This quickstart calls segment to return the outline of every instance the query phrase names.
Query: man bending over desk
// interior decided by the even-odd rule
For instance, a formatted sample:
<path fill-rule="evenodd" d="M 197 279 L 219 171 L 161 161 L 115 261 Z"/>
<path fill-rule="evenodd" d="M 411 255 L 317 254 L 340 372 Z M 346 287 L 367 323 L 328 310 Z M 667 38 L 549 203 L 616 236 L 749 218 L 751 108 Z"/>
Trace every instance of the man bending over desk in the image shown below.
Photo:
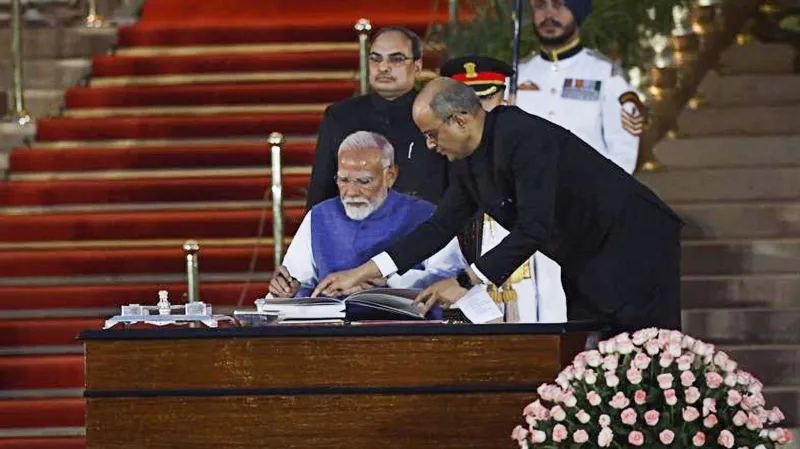
<path fill-rule="evenodd" d="M 276 269 L 269 286 L 269 293 L 276 297 L 309 296 L 319 281 L 331 273 L 357 267 L 394 245 L 433 215 L 434 207 L 431 203 L 391 190 L 398 175 L 393 146 L 384 136 L 374 132 L 358 131 L 345 138 L 338 149 L 338 169 L 335 179 L 340 198 L 332 198 L 315 205 L 305 216 L 288 249 L 282 265 Z M 455 238 L 441 250 L 403 275 L 393 275 L 384 281 L 379 279 L 362 284 L 342 294 L 348 295 L 367 288 L 386 285 L 392 288 L 425 288 L 439 280 L 452 277 L 467 265 Z"/>

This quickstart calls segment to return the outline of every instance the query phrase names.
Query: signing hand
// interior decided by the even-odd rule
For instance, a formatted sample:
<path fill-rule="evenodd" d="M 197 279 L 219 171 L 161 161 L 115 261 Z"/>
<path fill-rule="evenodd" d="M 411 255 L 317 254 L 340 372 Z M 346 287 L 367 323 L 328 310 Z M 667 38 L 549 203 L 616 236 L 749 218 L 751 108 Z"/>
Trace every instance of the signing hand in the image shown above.
<path fill-rule="evenodd" d="M 301 283 L 292 277 L 284 266 L 279 266 L 277 270 L 273 273 L 273 277 L 270 282 L 269 287 L 269 293 L 278 298 L 290 298 L 295 296 L 301 287 Z"/>
<path fill-rule="evenodd" d="M 436 282 L 418 294 L 414 301 L 415 304 L 424 304 L 421 312 L 424 316 L 435 304 L 439 303 L 446 309 L 463 297 L 468 291 L 460 286 L 454 277 Z"/>

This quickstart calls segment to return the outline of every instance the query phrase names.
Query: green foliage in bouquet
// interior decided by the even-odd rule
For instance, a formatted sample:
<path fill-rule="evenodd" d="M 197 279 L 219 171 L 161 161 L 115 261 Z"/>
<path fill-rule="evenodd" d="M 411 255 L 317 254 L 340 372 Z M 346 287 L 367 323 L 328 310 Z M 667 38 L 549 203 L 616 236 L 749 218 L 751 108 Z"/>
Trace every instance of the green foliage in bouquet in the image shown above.
<path fill-rule="evenodd" d="M 643 45 L 643 40 L 655 34 L 669 35 L 674 26 L 672 11 L 675 6 L 687 6 L 690 0 L 593 0 L 591 13 L 581 27 L 582 40 L 585 46 L 596 49 L 627 67 L 647 67 L 652 56 L 652 50 Z M 445 26 L 436 36 L 445 45 L 447 57 L 456 57 L 474 54 L 491 56 L 511 63 L 511 46 L 513 31 L 512 14 L 513 0 L 468 0 L 476 14 L 475 18 L 468 22 Z M 522 0 L 523 10 L 521 25 L 520 54 L 523 58 L 538 49 L 538 43 L 534 35 L 531 20 L 531 8 L 529 0 Z"/>

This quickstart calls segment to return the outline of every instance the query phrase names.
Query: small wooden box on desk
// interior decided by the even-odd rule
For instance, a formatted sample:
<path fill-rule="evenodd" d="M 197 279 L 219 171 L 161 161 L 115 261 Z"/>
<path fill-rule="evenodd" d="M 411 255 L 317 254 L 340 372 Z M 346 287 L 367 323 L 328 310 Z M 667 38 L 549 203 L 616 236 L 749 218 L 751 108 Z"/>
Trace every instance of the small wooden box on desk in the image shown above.
<path fill-rule="evenodd" d="M 330 327 L 308 327 L 280 326 L 257 328 L 84 331 L 80 336 L 86 347 L 87 440 L 89 449 L 130 448 L 338 448 L 457 449 L 514 447 L 509 435 L 515 425 L 522 422 L 521 412 L 542 382 L 552 382 L 557 374 L 584 346 L 594 327 L 588 323 L 562 324 L 455 325 L 437 324 L 358 325 Z"/>

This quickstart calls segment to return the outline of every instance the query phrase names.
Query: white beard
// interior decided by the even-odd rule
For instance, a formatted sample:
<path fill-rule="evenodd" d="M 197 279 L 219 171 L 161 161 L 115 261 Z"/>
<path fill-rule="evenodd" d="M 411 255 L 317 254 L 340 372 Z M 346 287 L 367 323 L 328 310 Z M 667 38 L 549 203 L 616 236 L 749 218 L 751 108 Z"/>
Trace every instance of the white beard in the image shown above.
<path fill-rule="evenodd" d="M 345 210 L 346 215 L 351 219 L 357 221 L 361 221 L 365 219 L 369 216 L 383 204 L 388 195 L 388 191 L 384 191 L 372 202 L 362 196 L 345 198 L 341 200 Z M 355 206 L 352 204 L 361 204 L 361 206 Z M 366 206 L 362 205 L 366 202 Z"/>

